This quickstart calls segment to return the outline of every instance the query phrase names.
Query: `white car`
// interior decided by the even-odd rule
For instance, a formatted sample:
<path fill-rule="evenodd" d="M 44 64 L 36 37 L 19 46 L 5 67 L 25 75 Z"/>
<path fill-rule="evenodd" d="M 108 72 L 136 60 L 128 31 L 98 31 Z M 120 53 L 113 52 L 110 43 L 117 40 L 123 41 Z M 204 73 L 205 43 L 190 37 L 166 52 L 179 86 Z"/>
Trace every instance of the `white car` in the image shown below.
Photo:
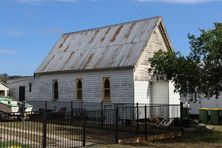
<path fill-rule="evenodd" d="M 18 118 L 22 120 L 27 119 L 28 117 L 27 115 L 31 113 L 32 111 L 33 106 L 29 104 L 23 102 L 17 101 L 16 102 L 13 98 L 9 97 L 0 97 L 0 119 L 13 118 Z"/>

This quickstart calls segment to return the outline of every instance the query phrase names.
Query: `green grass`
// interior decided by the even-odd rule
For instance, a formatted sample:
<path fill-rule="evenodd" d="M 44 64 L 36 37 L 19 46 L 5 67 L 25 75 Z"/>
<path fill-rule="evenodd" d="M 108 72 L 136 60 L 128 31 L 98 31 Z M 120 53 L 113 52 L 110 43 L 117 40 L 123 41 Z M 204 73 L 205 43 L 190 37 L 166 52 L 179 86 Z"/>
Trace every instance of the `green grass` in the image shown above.
<path fill-rule="evenodd" d="M 215 129 L 211 130 L 205 129 L 199 129 L 193 132 L 185 132 L 183 136 L 182 137 L 178 137 L 174 139 L 168 140 L 159 141 L 153 142 L 147 142 L 143 143 L 126 145 L 122 144 L 113 144 L 93 145 L 87 147 L 89 148 L 101 148 L 99 147 L 108 148 L 114 148 L 112 147 L 119 148 L 143 148 L 147 147 L 162 148 L 207 148 L 222 147 L 222 126 L 211 126 Z"/>
<path fill-rule="evenodd" d="M 18 142 L 14 141 L 9 141 L 5 142 L 0 142 L 0 147 L 3 148 L 31 148 L 31 146 L 29 145 L 22 144 Z"/>
<path fill-rule="evenodd" d="M 201 129 L 197 130 L 194 132 L 189 132 L 185 133 L 183 137 L 181 137 L 176 141 L 181 142 L 187 142 L 198 143 L 202 142 L 213 143 L 217 143 L 222 144 L 222 126 L 211 126 L 215 129 L 211 130 L 207 129 Z"/>

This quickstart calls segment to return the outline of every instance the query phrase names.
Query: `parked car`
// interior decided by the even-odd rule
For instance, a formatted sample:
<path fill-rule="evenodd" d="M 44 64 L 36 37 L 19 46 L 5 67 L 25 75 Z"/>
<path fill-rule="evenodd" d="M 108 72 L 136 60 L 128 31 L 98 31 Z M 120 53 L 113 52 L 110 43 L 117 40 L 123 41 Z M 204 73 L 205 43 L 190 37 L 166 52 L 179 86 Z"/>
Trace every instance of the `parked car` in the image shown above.
<path fill-rule="evenodd" d="M 25 120 L 29 118 L 29 114 L 31 114 L 33 106 L 27 103 L 23 102 L 17 101 L 14 99 L 10 97 L 0 97 L 0 120 L 7 119 L 16 119 Z"/>

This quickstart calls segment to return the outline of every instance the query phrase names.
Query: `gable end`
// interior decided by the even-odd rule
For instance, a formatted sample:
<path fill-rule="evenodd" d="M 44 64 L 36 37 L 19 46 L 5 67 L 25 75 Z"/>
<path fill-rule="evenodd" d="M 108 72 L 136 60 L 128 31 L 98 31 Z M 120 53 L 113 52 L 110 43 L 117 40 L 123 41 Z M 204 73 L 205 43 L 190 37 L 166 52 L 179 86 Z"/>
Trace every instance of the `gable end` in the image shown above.
<path fill-rule="evenodd" d="M 145 47 L 143 52 L 140 57 L 135 67 L 134 74 L 134 80 L 139 81 L 149 81 L 150 77 L 148 70 L 150 67 L 149 58 L 151 58 L 154 54 L 156 52 L 159 50 L 167 51 L 168 50 L 172 49 L 172 45 L 161 21 L 156 27 L 153 32 L 148 42 L 146 47 Z"/>

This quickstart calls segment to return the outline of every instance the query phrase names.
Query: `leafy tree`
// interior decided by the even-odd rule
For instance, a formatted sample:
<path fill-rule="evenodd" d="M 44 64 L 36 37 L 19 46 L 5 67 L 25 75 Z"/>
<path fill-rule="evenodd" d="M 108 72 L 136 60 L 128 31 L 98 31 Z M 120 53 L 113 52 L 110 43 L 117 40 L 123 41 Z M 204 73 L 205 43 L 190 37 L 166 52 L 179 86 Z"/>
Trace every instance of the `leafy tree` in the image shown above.
<path fill-rule="evenodd" d="M 222 23 L 215 23 L 213 29 L 208 30 L 200 29 L 200 36 L 196 38 L 193 34 L 188 34 L 191 52 L 188 56 L 182 56 L 179 52 L 175 53 L 174 51 L 170 50 L 166 52 L 160 50 L 150 59 L 151 65 L 150 73 L 154 75 L 158 79 L 163 76 L 167 79 L 173 81 L 175 85 L 175 91 L 180 93 L 182 95 L 187 95 L 189 94 L 192 99 L 196 99 L 197 95 L 200 97 L 205 97 L 209 98 L 215 95 L 217 99 L 222 89 Z"/>
<path fill-rule="evenodd" d="M 6 83 L 6 81 L 8 76 L 5 72 L 4 74 L 0 74 L 0 82 Z"/>

